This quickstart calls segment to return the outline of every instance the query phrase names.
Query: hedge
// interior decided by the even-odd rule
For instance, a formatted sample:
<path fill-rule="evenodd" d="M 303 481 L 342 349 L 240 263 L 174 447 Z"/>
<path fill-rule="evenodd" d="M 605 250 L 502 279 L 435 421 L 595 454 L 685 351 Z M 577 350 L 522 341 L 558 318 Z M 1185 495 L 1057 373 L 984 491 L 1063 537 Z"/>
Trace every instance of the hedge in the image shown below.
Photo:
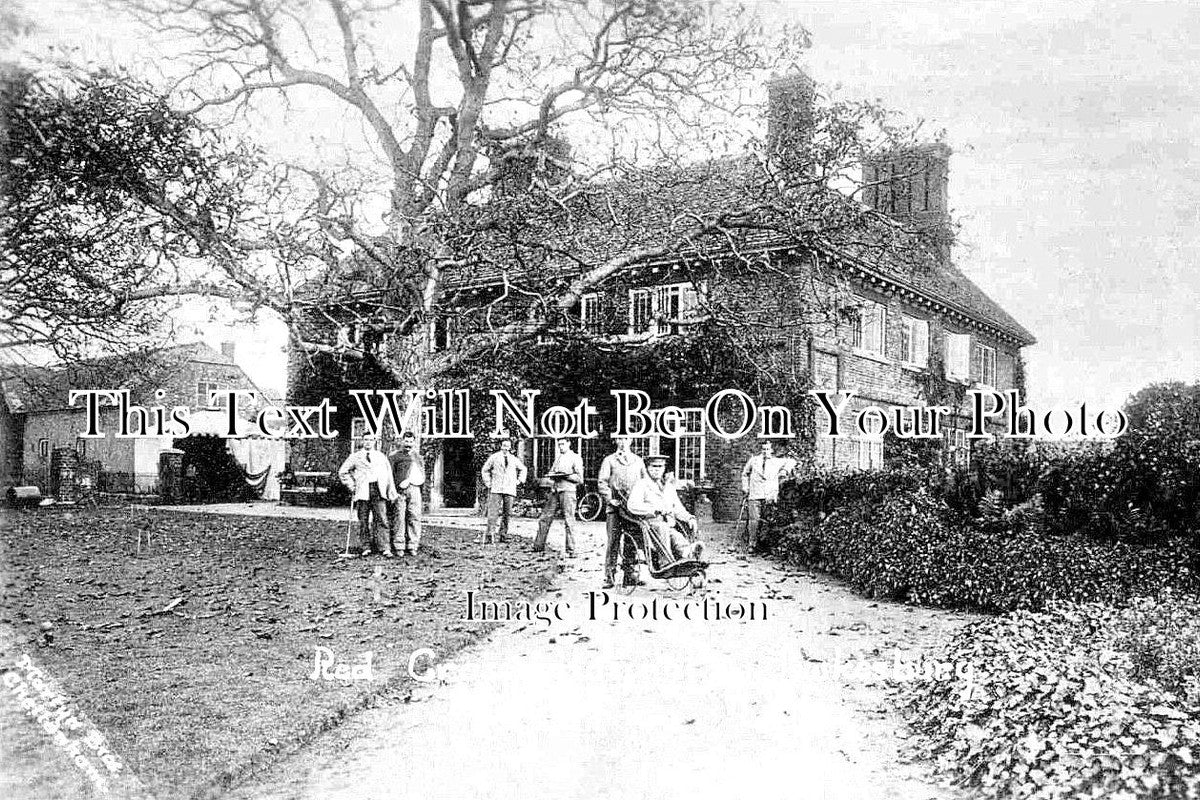
<path fill-rule="evenodd" d="M 836 574 L 865 595 L 933 606 L 1003 612 L 1018 609 L 1041 609 L 1052 601 L 1101 602 L 1120 605 L 1139 595 L 1153 595 L 1170 588 L 1194 594 L 1200 587 L 1194 567 L 1195 555 L 1189 539 L 1177 538 L 1152 547 L 1086 537 L 1048 535 L 1037 526 L 986 527 L 958 513 L 911 474 L 883 472 L 852 475 L 821 489 L 824 503 L 813 500 L 813 484 L 794 488 L 780 505 L 767 528 L 766 543 L 789 560 Z"/>

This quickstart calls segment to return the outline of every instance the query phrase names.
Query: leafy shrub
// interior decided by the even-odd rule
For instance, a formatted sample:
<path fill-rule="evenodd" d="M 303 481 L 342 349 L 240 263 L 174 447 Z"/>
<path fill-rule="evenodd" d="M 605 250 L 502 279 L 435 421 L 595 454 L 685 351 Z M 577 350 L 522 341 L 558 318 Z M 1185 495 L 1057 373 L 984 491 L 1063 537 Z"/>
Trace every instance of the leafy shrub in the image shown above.
<path fill-rule="evenodd" d="M 865 595 L 937 606 L 995 611 L 1044 608 L 1051 601 L 1102 601 L 1120 606 L 1134 596 L 1156 594 L 1166 588 L 1195 593 L 1200 584 L 1191 568 L 1194 555 L 1189 543 L 1178 539 L 1161 546 L 1151 547 L 1072 536 L 1047 535 L 1035 527 L 1016 525 L 1012 520 L 1026 511 L 1005 510 L 1010 524 L 1003 527 L 982 526 L 955 512 L 912 474 L 862 473 L 816 486 L 800 485 L 784 496 L 766 532 L 765 542 L 785 558 L 839 575 Z M 787 505 L 803 500 L 817 513 L 794 513 Z"/>
<path fill-rule="evenodd" d="M 1139 598 L 1118 617 L 1119 629 L 1116 636 L 1116 647 L 1130 654 L 1133 677 L 1183 697 L 1194 704 L 1200 704 L 1200 602 L 1170 598 L 1163 603 Z"/>
<path fill-rule="evenodd" d="M 1200 711 L 1185 698 L 1139 679 L 1135 657 L 1121 649 L 1127 627 L 1138 617 L 1100 604 L 1072 605 L 1053 605 L 1047 613 L 1017 612 L 971 624 L 958 633 L 938 657 L 953 664 L 960 681 L 921 679 L 904 688 L 910 723 L 921 735 L 923 755 L 930 756 L 961 785 L 977 789 L 984 798 L 1029 798 L 1036 800 L 1067 798 L 1200 798 Z M 1179 612 L 1155 608 L 1144 600 L 1137 613 L 1175 618 Z"/>

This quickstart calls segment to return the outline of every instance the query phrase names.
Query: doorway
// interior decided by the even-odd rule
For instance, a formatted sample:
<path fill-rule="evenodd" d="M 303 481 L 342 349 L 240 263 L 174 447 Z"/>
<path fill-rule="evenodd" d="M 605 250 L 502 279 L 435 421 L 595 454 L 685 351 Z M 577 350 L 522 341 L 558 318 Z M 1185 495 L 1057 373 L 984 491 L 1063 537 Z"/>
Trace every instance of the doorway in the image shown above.
<path fill-rule="evenodd" d="M 443 503 L 446 508 L 474 508 L 476 504 L 477 489 L 476 472 L 474 462 L 474 440 L 447 439 L 442 442 L 443 452 L 442 487 Z"/>
<path fill-rule="evenodd" d="M 189 502 L 202 504 L 229 502 L 245 499 L 247 491 L 243 470 L 226 446 L 226 439 L 202 435 L 177 438 L 174 446 L 184 453 L 182 464 L 183 472 L 182 486 L 184 499 Z"/>

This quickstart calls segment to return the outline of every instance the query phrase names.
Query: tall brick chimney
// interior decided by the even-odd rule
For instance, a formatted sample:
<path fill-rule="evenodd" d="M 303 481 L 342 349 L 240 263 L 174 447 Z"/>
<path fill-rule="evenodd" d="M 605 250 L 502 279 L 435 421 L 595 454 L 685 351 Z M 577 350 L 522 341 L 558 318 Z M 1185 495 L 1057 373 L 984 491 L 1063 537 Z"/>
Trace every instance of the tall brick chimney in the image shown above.
<path fill-rule="evenodd" d="M 799 69 L 794 69 L 783 75 L 770 78 L 767 83 L 768 102 L 767 107 L 767 152 L 769 160 L 789 170 L 809 171 L 810 167 L 810 151 L 815 125 L 814 106 L 816 95 L 816 85 L 812 78 Z"/>
<path fill-rule="evenodd" d="M 948 177 L 951 149 L 943 143 L 927 143 L 899 149 L 868 159 L 863 166 L 863 198 L 868 205 L 928 235 L 940 258 L 948 261 L 953 235 L 948 199 Z"/>
<path fill-rule="evenodd" d="M 223 341 L 221 344 L 221 353 L 230 360 L 235 360 L 236 344 L 234 341 Z"/>

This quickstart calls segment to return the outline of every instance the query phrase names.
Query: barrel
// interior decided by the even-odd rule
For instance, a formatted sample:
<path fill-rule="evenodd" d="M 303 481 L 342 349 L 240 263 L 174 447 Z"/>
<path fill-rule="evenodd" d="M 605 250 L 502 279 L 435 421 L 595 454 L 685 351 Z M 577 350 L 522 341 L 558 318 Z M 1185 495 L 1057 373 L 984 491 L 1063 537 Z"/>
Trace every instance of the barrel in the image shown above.
<path fill-rule="evenodd" d="M 79 456 L 74 448 L 56 448 L 51 451 L 50 468 L 50 493 L 57 500 L 61 502 L 73 502 L 78 499 L 78 487 L 76 476 L 79 464 Z"/>
<path fill-rule="evenodd" d="M 41 491 L 38 486 L 11 486 L 6 493 L 8 502 L 10 506 L 18 508 L 25 507 L 31 507 L 39 505 L 42 499 Z"/>

